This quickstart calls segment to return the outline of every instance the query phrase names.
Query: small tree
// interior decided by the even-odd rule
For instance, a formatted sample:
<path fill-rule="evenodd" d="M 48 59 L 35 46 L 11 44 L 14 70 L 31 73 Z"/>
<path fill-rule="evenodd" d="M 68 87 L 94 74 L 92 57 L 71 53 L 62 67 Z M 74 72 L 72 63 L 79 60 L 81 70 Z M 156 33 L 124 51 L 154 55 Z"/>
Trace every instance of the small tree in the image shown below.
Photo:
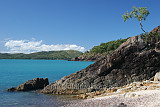
<path fill-rule="evenodd" d="M 126 21 L 131 18 L 136 18 L 140 23 L 140 27 L 142 30 L 142 31 L 146 33 L 146 32 L 143 28 L 142 21 L 144 20 L 145 21 L 147 16 L 151 13 L 146 9 L 148 8 L 142 7 L 134 7 L 131 9 L 134 9 L 130 12 L 127 12 L 123 15 L 122 16 L 124 20 L 125 21 Z"/>

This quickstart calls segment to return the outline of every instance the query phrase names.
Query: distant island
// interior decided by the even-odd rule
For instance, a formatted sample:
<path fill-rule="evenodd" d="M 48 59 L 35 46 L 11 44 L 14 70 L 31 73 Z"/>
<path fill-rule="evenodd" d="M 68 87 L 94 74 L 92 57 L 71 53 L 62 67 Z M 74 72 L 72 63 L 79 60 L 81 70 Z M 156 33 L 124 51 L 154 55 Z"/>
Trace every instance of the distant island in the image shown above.
<path fill-rule="evenodd" d="M 0 59 L 40 59 L 55 60 L 69 60 L 71 59 L 79 56 L 82 55 L 82 52 L 77 51 L 73 50 L 65 50 L 61 51 L 46 51 L 31 53 L 30 54 L 18 53 L 10 54 L 12 53 L 0 53 Z"/>
<path fill-rule="evenodd" d="M 10 54 L 12 53 L 0 53 L 0 59 L 39 59 L 56 60 L 62 60 L 60 59 L 64 60 L 77 61 L 96 61 L 101 58 L 104 57 L 118 48 L 122 43 L 126 42 L 128 38 L 126 39 L 120 39 L 112 41 L 111 41 L 104 43 L 99 44 L 101 45 L 95 46 L 89 50 L 83 53 L 79 51 L 73 50 L 69 50 L 53 51 L 46 51 L 31 53 L 30 54 L 18 53 Z"/>

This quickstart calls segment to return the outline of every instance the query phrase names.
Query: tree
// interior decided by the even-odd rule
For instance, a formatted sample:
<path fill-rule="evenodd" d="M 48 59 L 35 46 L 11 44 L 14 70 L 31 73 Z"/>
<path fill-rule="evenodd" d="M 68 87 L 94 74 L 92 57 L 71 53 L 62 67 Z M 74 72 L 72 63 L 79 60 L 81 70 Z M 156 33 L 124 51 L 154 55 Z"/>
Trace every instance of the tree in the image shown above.
<path fill-rule="evenodd" d="M 146 7 L 135 7 L 131 8 L 134 9 L 130 12 L 127 12 L 123 15 L 122 16 L 124 20 L 125 21 L 126 21 L 131 18 L 136 18 L 140 23 L 140 27 L 142 30 L 142 31 L 146 33 L 146 32 L 143 28 L 142 21 L 144 20 L 145 21 L 147 17 L 150 13 Z"/>

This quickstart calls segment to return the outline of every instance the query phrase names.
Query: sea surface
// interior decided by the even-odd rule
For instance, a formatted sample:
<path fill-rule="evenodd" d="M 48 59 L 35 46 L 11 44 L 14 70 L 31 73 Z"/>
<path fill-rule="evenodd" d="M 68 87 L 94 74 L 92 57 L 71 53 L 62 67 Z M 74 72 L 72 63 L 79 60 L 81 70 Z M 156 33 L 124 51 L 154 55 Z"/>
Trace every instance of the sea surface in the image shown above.
<path fill-rule="evenodd" d="M 75 61 L 55 60 L 23 60 L 5 59 L 1 59 L 0 62 L 0 107 L 59 107 L 66 103 L 59 97 L 61 96 L 48 95 L 40 94 L 33 91 L 27 92 L 7 92 L 7 89 L 13 87 L 15 87 L 27 81 L 28 80 L 39 77 L 40 78 L 48 78 L 50 83 L 55 81 L 65 76 L 80 70 L 84 68 L 93 63 L 94 62 L 83 62 Z"/>

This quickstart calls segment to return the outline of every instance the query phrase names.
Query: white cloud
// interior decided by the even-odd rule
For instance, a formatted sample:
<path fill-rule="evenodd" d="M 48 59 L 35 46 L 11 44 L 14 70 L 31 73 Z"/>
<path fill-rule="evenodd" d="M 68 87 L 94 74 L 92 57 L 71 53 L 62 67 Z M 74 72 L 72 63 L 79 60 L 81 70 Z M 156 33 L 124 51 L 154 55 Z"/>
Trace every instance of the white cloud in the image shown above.
<path fill-rule="evenodd" d="M 66 50 L 75 50 L 83 52 L 85 51 L 85 48 L 80 46 L 78 46 L 74 44 L 63 44 L 51 45 L 47 45 L 42 43 L 42 39 L 41 41 L 36 41 L 32 39 L 31 41 L 27 40 L 10 40 L 6 41 L 4 45 L 7 49 L 9 53 L 29 53 L 43 51 L 51 51 Z"/>

